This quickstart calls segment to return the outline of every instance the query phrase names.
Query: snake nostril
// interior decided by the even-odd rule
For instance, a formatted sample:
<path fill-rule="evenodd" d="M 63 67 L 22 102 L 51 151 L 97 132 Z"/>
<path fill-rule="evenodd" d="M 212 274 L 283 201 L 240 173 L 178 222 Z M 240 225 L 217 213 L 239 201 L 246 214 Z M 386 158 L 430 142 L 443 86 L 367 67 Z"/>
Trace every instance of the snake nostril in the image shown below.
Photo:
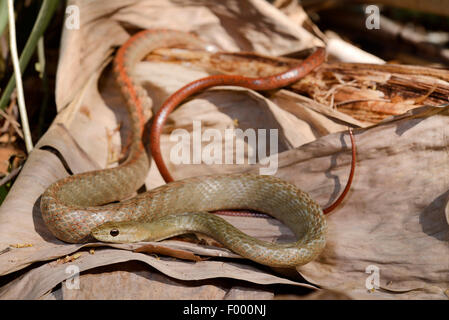
<path fill-rule="evenodd" d="M 113 229 L 110 231 L 110 235 L 113 237 L 115 237 L 119 235 L 119 230 L 117 229 Z"/>

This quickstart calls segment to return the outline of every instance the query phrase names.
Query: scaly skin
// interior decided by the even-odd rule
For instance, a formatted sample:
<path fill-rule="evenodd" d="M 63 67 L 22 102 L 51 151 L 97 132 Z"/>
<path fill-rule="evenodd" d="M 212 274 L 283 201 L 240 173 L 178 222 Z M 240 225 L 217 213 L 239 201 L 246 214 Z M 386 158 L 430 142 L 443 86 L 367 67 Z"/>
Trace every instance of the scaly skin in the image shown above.
<path fill-rule="evenodd" d="M 105 204 L 127 197 L 143 184 L 149 165 L 141 140 L 144 125 L 143 104 L 148 102 L 145 90 L 131 79 L 130 74 L 135 64 L 155 48 L 179 45 L 203 47 L 202 43 L 194 36 L 182 32 L 163 30 L 145 30 L 131 37 L 119 50 L 114 61 L 114 72 L 126 100 L 131 121 L 131 142 L 127 160 L 116 168 L 89 172 L 65 178 L 52 184 L 41 197 L 41 209 L 43 218 L 50 231 L 58 238 L 69 243 L 78 243 L 92 240 L 92 233 L 98 240 L 118 242 L 142 241 L 141 230 L 151 231 L 145 234 L 145 239 L 160 239 L 176 234 L 195 231 L 206 233 L 240 255 L 266 265 L 288 267 L 305 264 L 315 258 L 324 249 L 326 224 L 322 209 L 309 196 L 292 185 L 274 177 L 249 174 L 240 174 L 198 177 L 173 182 L 119 203 Z M 158 125 L 160 130 L 169 113 L 189 95 L 212 86 L 227 84 L 229 79 L 236 85 L 262 90 L 277 88 L 294 82 L 324 61 L 324 49 L 318 49 L 314 54 L 297 67 L 281 74 L 265 78 L 254 79 L 237 76 L 214 76 L 198 80 L 180 90 L 169 98 L 169 109 L 162 107 L 160 113 L 166 115 L 156 119 L 156 136 L 151 136 L 152 141 L 159 140 Z M 222 219 L 206 212 L 221 209 L 245 209 L 265 212 L 280 220 L 293 230 L 299 241 L 289 244 L 271 244 L 250 237 L 231 226 Z M 111 227 L 119 229 L 119 236 L 111 237 Z M 123 221 L 139 221 L 145 224 L 130 224 Z"/>
<path fill-rule="evenodd" d="M 326 220 L 320 207 L 310 196 L 298 189 L 293 185 L 275 177 L 251 174 L 234 174 L 205 176 L 176 181 L 137 196 L 131 203 L 136 207 L 128 210 L 135 210 L 142 222 L 110 222 L 93 229 L 92 234 L 96 239 L 106 242 L 133 242 L 147 240 L 159 240 L 186 232 L 199 232 L 209 235 L 233 251 L 244 257 L 265 265 L 281 267 L 292 267 L 304 264 L 312 260 L 321 252 L 325 245 Z M 256 239 L 241 232 L 219 217 L 206 212 L 221 209 L 239 209 L 255 210 L 269 214 L 289 227 L 297 237 L 297 242 L 285 244 L 274 244 Z M 122 205 L 129 207 L 126 201 Z M 153 223 L 141 223 L 148 221 Z"/>

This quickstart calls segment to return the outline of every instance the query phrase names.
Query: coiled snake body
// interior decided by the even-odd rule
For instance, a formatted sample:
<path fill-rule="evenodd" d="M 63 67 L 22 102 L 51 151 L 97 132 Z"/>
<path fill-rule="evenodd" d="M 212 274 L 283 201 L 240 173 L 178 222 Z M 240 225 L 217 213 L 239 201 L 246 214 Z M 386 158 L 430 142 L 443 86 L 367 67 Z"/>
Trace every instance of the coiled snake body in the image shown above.
<path fill-rule="evenodd" d="M 114 61 L 114 71 L 119 85 L 126 100 L 131 121 L 131 142 L 127 159 L 118 167 L 70 176 L 51 184 L 41 197 L 41 210 L 44 221 L 54 235 L 65 242 L 78 243 L 93 240 L 92 236 L 102 241 L 119 242 L 130 242 L 146 240 L 159 240 L 186 232 L 202 232 L 214 238 L 236 253 L 265 265 L 287 267 L 302 265 L 312 260 L 321 252 L 325 245 L 326 222 L 321 207 L 306 194 L 291 184 L 274 177 L 249 174 L 238 174 L 198 177 L 172 182 L 119 203 L 110 203 L 128 197 L 143 184 L 149 167 L 149 162 L 141 140 L 144 122 L 142 106 L 147 98 L 145 90 L 129 76 L 135 64 L 151 51 L 157 48 L 177 45 L 204 46 L 195 36 L 181 32 L 165 30 L 145 30 L 131 37 L 119 50 Z M 219 217 L 206 212 L 220 209 L 251 209 L 269 214 L 286 224 L 298 238 L 297 242 L 285 244 L 273 244 L 255 239 L 243 233 Z M 217 80 L 221 77 L 237 80 L 237 85 L 252 87 L 247 83 L 256 83 L 252 88 L 267 89 L 279 87 L 296 81 L 322 62 L 324 58 L 324 50 L 320 49 L 299 66 L 282 74 L 260 79 L 253 79 L 237 76 L 213 76 L 215 82 L 209 85 L 200 79 L 194 86 L 197 90 L 217 84 Z M 176 105 L 183 101 L 182 90 L 186 91 L 185 86 L 171 97 Z M 155 123 L 160 127 L 164 124 L 164 120 Z M 171 110 L 165 112 L 165 118 Z"/>

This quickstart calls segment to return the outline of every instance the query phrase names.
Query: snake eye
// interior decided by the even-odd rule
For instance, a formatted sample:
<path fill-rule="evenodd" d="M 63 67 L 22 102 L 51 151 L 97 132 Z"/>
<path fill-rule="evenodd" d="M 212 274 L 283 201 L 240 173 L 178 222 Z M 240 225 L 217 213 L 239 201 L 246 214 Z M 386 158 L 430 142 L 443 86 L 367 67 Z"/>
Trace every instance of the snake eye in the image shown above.
<path fill-rule="evenodd" d="M 119 230 L 117 229 L 111 229 L 110 234 L 112 237 L 115 237 L 119 235 Z"/>

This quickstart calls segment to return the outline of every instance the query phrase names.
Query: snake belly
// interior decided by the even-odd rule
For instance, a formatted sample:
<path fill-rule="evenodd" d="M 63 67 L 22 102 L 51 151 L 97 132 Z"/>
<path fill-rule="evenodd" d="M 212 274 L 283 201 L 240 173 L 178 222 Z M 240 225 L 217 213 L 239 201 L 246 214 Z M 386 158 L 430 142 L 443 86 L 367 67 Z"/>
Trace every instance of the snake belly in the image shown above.
<path fill-rule="evenodd" d="M 302 265 L 314 259 L 323 250 L 325 243 L 326 222 L 321 208 L 312 198 L 291 184 L 274 177 L 249 174 L 240 174 L 205 176 L 176 181 L 138 195 L 133 198 L 116 203 L 110 203 L 129 197 L 143 184 L 149 168 L 149 162 L 141 140 L 144 122 L 143 108 L 148 99 L 146 92 L 131 76 L 132 68 L 151 51 L 157 48 L 178 45 L 204 47 L 203 43 L 194 36 L 181 32 L 166 30 L 145 30 L 135 35 L 120 48 L 114 60 L 114 70 L 118 83 L 125 98 L 130 119 L 131 133 L 127 160 L 115 168 L 88 172 L 67 177 L 50 185 L 42 195 L 40 204 L 43 220 L 51 232 L 60 240 L 71 243 L 81 243 L 91 241 L 94 237 L 101 241 L 116 242 L 129 242 L 145 240 L 160 240 L 173 235 L 188 232 L 198 232 L 207 234 L 241 256 L 269 266 L 288 267 Z M 281 221 L 293 231 L 298 241 L 286 244 L 277 244 L 261 241 L 244 234 L 221 218 L 206 212 L 222 209 L 248 209 L 266 213 Z M 118 237 L 111 236 L 111 228 L 120 233 Z"/>

